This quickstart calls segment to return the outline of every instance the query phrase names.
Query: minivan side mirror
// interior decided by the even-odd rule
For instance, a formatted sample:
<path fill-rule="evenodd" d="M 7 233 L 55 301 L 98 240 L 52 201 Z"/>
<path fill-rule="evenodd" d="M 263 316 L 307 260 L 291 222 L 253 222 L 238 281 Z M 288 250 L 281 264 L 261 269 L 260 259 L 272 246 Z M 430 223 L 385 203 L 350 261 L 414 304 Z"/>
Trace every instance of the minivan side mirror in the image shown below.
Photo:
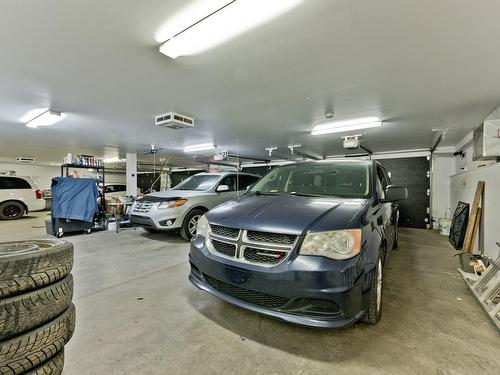
<path fill-rule="evenodd" d="M 216 190 L 218 192 L 226 192 L 230 190 L 228 185 L 219 185 Z"/>
<path fill-rule="evenodd" d="M 408 191 L 406 187 L 394 185 L 388 185 L 385 192 L 385 197 L 384 201 L 391 202 L 393 202 L 407 199 L 408 195 Z"/>

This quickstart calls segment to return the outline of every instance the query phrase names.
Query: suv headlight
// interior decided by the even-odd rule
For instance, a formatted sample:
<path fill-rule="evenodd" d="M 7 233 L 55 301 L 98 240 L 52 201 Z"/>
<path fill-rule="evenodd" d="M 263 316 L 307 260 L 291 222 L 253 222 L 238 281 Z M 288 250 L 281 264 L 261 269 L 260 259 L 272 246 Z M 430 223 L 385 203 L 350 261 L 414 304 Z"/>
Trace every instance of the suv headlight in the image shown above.
<path fill-rule="evenodd" d="M 209 224 L 205 214 L 204 215 L 200 217 L 197 223 L 196 236 L 201 236 L 206 237 L 208 230 Z"/>
<path fill-rule="evenodd" d="M 350 230 L 343 230 L 312 233 L 307 234 L 300 249 L 300 255 L 309 255 L 322 256 L 337 260 L 342 260 L 351 258 L 359 253 L 361 248 L 361 229 L 354 229 Z"/>
<path fill-rule="evenodd" d="M 160 209 L 167 209 L 176 207 L 184 205 L 187 201 L 187 199 L 176 199 L 178 200 L 169 201 L 165 201 L 160 203 L 158 207 Z"/>

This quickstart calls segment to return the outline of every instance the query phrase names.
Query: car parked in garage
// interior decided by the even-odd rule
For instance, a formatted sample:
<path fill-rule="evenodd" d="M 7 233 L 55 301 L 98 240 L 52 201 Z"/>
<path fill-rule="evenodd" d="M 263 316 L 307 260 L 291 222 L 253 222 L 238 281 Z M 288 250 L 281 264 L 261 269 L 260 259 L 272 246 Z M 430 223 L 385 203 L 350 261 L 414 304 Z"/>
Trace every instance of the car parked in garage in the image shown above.
<path fill-rule="evenodd" d="M 106 184 L 105 187 L 105 193 L 107 196 L 126 197 L 127 195 L 127 191 L 126 184 Z"/>
<path fill-rule="evenodd" d="M 0 175 L 0 220 L 13 220 L 21 218 L 25 214 L 31 211 L 39 211 L 45 209 L 46 201 L 43 199 L 42 192 L 34 182 L 28 177 L 4 175 Z"/>
<path fill-rule="evenodd" d="M 179 229 L 181 236 L 188 241 L 194 236 L 199 218 L 215 206 L 235 198 L 258 180 L 259 176 L 243 173 L 223 172 L 221 173 L 200 173 L 188 178 L 169 191 L 148 194 L 134 202 L 131 211 L 131 223 L 135 226 L 140 226 L 150 232 L 163 231 L 168 231 Z"/>
<path fill-rule="evenodd" d="M 199 218 L 197 232 L 191 243 L 189 259 L 191 266 L 190 280 L 197 287 L 238 306 L 290 322 L 310 326 L 339 328 L 361 319 L 369 323 L 377 323 L 381 315 L 383 270 L 392 248 L 397 247 L 398 219 L 397 201 L 407 198 L 407 188 L 392 185 L 385 169 L 376 161 L 339 160 L 302 163 L 283 166 L 272 170 L 253 186 L 244 196 L 220 206 Z"/>

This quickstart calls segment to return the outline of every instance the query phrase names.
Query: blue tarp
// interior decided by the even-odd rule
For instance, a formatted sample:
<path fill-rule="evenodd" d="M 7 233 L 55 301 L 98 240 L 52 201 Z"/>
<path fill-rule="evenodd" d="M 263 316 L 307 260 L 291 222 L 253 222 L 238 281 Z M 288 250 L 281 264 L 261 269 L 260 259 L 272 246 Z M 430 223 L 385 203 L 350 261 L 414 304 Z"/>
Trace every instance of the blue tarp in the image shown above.
<path fill-rule="evenodd" d="M 93 222 L 94 214 L 99 211 L 97 202 L 98 194 L 96 180 L 85 178 L 77 178 L 57 177 L 52 179 L 52 218 L 60 218 L 65 219 L 80 220 L 88 222 Z"/>

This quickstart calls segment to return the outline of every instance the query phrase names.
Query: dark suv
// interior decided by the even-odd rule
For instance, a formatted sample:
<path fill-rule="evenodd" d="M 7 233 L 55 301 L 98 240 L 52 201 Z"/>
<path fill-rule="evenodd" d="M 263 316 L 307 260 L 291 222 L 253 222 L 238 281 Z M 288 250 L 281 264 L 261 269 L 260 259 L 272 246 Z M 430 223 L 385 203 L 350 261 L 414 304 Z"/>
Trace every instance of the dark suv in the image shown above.
<path fill-rule="evenodd" d="M 398 213 L 396 201 L 407 198 L 407 188 L 392 185 L 385 169 L 377 161 L 339 160 L 292 164 L 273 169 L 253 186 L 244 196 L 221 205 L 204 215 L 198 222 L 197 234 L 192 240 L 189 258 L 191 266 L 190 281 L 196 286 L 226 301 L 247 309 L 290 322 L 309 326 L 338 328 L 351 324 L 360 319 L 369 323 L 377 323 L 381 315 L 383 269 L 392 248 L 397 247 Z"/>

